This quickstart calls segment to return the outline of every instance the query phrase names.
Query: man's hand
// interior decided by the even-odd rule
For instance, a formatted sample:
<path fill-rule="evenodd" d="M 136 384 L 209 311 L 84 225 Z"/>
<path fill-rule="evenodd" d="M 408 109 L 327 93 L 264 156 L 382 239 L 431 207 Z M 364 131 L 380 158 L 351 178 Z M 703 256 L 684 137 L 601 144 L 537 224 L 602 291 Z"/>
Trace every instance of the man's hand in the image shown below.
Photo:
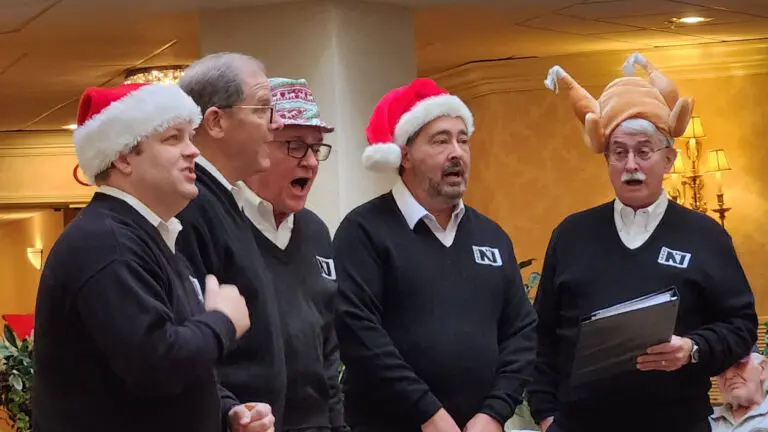
<path fill-rule="evenodd" d="M 474 416 L 467 424 L 462 432 L 503 432 L 503 426 L 497 421 L 488 415 L 483 413 L 479 413 Z"/>
<path fill-rule="evenodd" d="M 548 417 L 541 421 L 539 425 L 540 429 L 541 432 L 546 432 L 552 424 L 553 422 L 554 417 L 552 416 Z"/>
<path fill-rule="evenodd" d="M 657 345 L 648 348 L 647 354 L 637 357 L 637 369 L 644 371 L 654 370 L 669 371 L 674 371 L 689 363 L 691 352 L 693 347 L 693 343 L 690 339 L 673 336 L 670 342 Z"/>
<path fill-rule="evenodd" d="M 221 312 L 231 320 L 236 330 L 236 337 L 240 338 L 250 327 L 249 313 L 244 299 L 240 294 L 236 286 L 225 284 L 219 285 L 218 281 L 214 275 L 207 275 L 204 302 L 205 309 L 208 311 L 217 310 Z"/>
<path fill-rule="evenodd" d="M 461 432 L 458 426 L 450 415 L 442 408 L 425 423 L 423 424 L 421 428 L 423 432 Z"/>
<path fill-rule="evenodd" d="M 229 420 L 229 427 L 231 432 L 274 432 L 274 425 L 275 419 L 272 414 L 270 405 L 263 403 L 246 403 L 235 407 L 231 409 L 228 416 Z"/>

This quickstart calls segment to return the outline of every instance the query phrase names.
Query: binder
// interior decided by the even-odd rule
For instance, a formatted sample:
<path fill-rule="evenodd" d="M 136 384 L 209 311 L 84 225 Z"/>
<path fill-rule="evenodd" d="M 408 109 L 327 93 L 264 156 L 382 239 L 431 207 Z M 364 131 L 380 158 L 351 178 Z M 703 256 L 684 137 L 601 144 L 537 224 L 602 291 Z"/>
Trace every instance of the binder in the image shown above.
<path fill-rule="evenodd" d="M 576 386 L 607 378 L 623 372 L 637 370 L 636 363 L 637 357 L 646 353 L 649 347 L 670 341 L 675 329 L 679 304 L 679 295 L 675 286 L 604 309 L 593 312 L 581 320 L 570 380 L 571 385 Z"/>

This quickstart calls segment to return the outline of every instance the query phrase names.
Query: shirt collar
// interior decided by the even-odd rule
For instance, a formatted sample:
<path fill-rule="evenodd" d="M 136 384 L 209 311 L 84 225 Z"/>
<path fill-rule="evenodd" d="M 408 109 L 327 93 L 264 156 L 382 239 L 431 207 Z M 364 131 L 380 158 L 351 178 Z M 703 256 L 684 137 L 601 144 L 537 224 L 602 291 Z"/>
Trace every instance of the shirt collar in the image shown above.
<path fill-rule="evenodd" d="M 715 407 L 711 416 L 712 419 L 717 419 L 723 417 L 731 420 L 732 418 L 731 411 L 732 413 L 732 406 L 729 402 L 719 407 Z M 744 418 L 745 419 L 748 417 L 759 415 L 764 415 L 768 414 L 768 396 L 763 402 L 751 411 L 746 414 Z"/>
<path fill-rule="evenodd" d="M 217 168 L 209 161 L 201 155 L 196 158 L 196 162 L 202 166 L 214 176 L 234 197 L 239 207 L 242 208 L 244 199 L 244 190 L 248 187 L 241 187 L 236 184 L 235 185 L 231 184 Z"/>
<path fill-rule="evenodd" d="M 655 220 L 661 218 L 665 211 L 668 205 L 668 198 L 666 192 L 662 189 L 661 193 L 658 199 L 648 207 L 636 211 L 622 203 L 617 197 L 614 201 L 614 211 L 623 226 L 628 226 L 632 225 L 636 217 L 640 215 L 646 216 L 644 229 L 649 230 L 653 225 Z"/>
<path fill-rule="evenodd" d="M 241 193 L 243 210 L 248 218 L 259 228 L 262 229 L 265 227 L 273 231 L 277 231 L 278 229 L 274 216 L 274 208 L 271 203 L 261 198 L 244 183 L 240 181 L 234 185 Z M 284 227 L 289 230 L 293 227 L 294 219 L 294 214 L 290 214 L 281 224 L 280 228 Z"/>
<path fill-rule="evenodd" d="M 201 155 L 196 158 L 196 162 L 202 166 L 214 176 L 227 190 L 231 191 L 234 187 L 223 175 L 212 163 Z"/>
<path fill-rule="evenodd" d="M 163 221 L 159 216 L 139 200 L 133 196 L 119 189 L 109 186 L 103 185 L 98 187 L 98 191 L 124 201 L 130 205 L 140 214 L 153 226 L 158 229 L 163 239 L 171 250 L 175 253 L 175 245 L 178 235 L 182 229 L 182 225 L 178 219 L 173 217 L 167 221 Z"/>
<path fill-rule="evenodd" d="M 405 185 L 401 179 L 398 179 L 392 190 L 392 194 L 398 207 L 403 215 L 410 229 L 413 229 L 418 221 L 425 217 L 434 218 L 414 197 Z M 465 212 L 465 205 L 461 199 L 452 214 L 452 219 L 456 219 L 457 223 L 461 220 Z"/>

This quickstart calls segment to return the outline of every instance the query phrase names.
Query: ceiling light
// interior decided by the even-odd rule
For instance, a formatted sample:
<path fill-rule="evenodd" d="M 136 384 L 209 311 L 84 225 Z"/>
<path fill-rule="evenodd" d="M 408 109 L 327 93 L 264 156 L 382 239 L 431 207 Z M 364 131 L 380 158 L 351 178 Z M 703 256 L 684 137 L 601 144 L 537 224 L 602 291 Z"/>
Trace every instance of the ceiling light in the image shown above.
<path fill-rule="evenodd" d="M 152 83 L 175 84 L 181 77 L 186 66 L 174 65 L 170 66 L 164 66 L 140 68 L 132 69 L 126 72 L 125 83 Z"/>
<path fill-rule="evenodd" d="M 62 126 L 63 129 L 72 130 L 78 129 L 77 128 L 77 124 L 70 124 L 68 125 Z"/>
<path fill-rule="evenodd" d="M 708 22 L 713 20 L 713 18 L 709 18 L 696 16 L 687 16 L 689 17 L 673 18 L 668 21 L 673 24 L 682 24 L 693 25 Z"/>

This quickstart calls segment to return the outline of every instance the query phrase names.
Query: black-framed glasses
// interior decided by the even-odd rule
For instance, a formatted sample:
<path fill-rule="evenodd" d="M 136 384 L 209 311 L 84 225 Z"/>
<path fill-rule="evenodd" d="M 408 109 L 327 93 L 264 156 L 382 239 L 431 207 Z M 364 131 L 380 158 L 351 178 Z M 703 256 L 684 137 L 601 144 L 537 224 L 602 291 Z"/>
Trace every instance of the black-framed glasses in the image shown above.
<path fill-rule="evenodd" d="M 610 164 L 622 164 L 626 162 L 630 153 L 634 154 L 636 159 L 645 162 L 651 159 L 654 154 L 669 147 L 653 148 L 644 146 L 634 150 L 622 147 L 615 147 L 607 151 L 605 154 Z"/>
<path fill-rule="evenodd" d="M 217 108 L 224 109 L 236 108 L 251 109 L 255 110 L 260 109 L 264 109 L 269 110 L 269 122 L 271 125 L 274 121 L 274 113 L 275 109 L 274 106 L 247 105 L 235 105 L 231 106 L 221 106 Z"/>
<path fill-rule="evenodd" d="M 331 145 L 323 143 L 316 143 L 310 144 L 300 140 L 291 140 L 289 141 L 282 141 L 286 146 L 286 151 L 289 156 L 298 159 L 303 159 L 307 154 L 310 149 L 311 149 L 315 157 L 319 161 L 324 161 L 328 159 L 331 153 L 332 147 Z"/>

